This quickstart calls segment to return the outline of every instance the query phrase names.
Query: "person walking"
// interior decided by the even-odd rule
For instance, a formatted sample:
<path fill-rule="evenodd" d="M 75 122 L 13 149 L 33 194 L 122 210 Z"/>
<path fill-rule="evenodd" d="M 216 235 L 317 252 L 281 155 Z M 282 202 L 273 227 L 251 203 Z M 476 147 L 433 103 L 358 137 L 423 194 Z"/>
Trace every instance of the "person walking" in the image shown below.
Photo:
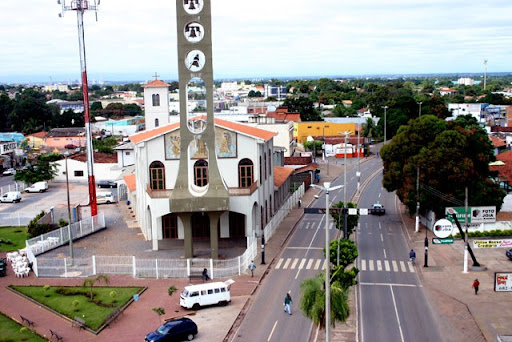
<path fill-rule="evenodd" d="M 292 315 L 291 307 L 292 299 L 290 293 L 291 292 L 288 292 L 285 297 L 284 300 L 284 310 L 286 313 L 287 311 L 289 315 Z"/>
<path fill-rule="evenodd" d="M 479 288 L 479 284 L 480 284 L 478 280 L 479 279 L 475 279 L 472 285 L 472 288 L 474 288 L 475 294 L 476 295 L 477 295 Z"/>
<path fill-rule="evenodd" d="M 415 264 L 416 254 L 414 250 L 412 248 L 409 255 L 410 259 L 410 261 L 411 261 L 414 266 Z"/>
<path fill-rule="evenodd" d="M 254 271 L 256 267 L 253 260 L 252 260 L 249 266 L 249 268 L 251 272 L 251 277 L 255 276 L 254 275 Z"/>

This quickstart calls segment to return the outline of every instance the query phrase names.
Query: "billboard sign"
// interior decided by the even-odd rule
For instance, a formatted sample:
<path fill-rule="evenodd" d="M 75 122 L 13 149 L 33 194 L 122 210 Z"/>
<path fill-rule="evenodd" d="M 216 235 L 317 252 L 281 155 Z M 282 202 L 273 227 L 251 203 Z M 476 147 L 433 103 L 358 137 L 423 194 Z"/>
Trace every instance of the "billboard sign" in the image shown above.
<path fill-rule="evenodd" d="M 512 246 L 512 239 L 497 239 L 495 240 L 473 240 L 473 247 L 476 248 L 511 248 Z"/>
<path fill-rule="evenodd" d="M 452 233 L 453 227 L 452 222 L 446 219 L 441 219 L 437 221 L 436 221 L 433 227 L 433 231 L 437 238 L 445 238 L 449 237 Z"/>
<path fill-rule="evenodd" d="M 494 290 L 497 292 L 512 292 L 512 273 L 510 272 L 495 272 L 495 283 Z"/>
<path fill-rule="evenodd" d="M 496 222 L 496 216 L 497 212 L 495 206 L 488 206 L 484 207 L 480 206 L 478 207 L 468 207 L 468 223 L 476 224 L 485 223 L 489 223 Z M 445 210 L 446 219 L 452 222 L 454 222 L 452 218 L 452 214 L 456 214 L 456 216 L 460 224 L 462 225 L 466 223 L 465 216 L 465 207 L 447 207 Z"/>

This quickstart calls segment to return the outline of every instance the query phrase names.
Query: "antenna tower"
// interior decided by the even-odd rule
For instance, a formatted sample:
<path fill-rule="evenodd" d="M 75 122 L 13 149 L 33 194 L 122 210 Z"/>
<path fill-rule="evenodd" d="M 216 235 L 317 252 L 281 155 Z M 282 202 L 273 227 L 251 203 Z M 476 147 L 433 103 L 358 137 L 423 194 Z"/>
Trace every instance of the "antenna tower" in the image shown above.
<path fill-rule="evenodd" d="M 487 66 L 487 61 L 489 60 L 485 59 L 484 60 L 484 90 L 486 90 L 486 82 Z"/>
<path fill-rule="evenodd" d="M 76 11 L 77 15 L 78 37 L 79 41 L 80 59 L 82 83 L 82 87 L 84 102 L 84 118 L 86 131 L 87 163 L 88 176 L 89 194 L 89 203 L 91 210 L 91 216 L 97 216 L 97 207 L 95 181 L 93 168 L 94 162 L 92 138 L 90 123 L 90 113 L 89 106 L 88 87 L 86 65 L 85 40 L 84 33 L 83 15 L 85 11 L 94 11 L 97 19 L 97 13 L 100 0 L 71 0 L 71 5 L 66 5 L 66 0 L 57 0 L 57 3 L 62 5 L 61 13 L 59 13 L 59 17 L 63 17 L 65 11 Z"/>

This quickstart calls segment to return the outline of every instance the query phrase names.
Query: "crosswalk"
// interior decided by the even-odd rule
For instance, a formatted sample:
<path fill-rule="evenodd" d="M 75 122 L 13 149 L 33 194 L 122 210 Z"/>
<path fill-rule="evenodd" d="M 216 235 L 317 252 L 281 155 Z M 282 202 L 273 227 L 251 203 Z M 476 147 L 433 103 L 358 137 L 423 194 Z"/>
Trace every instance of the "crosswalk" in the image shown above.
<path fill-rule="evenodd" d="M 392 272 L 415 273 L 415 267 L 408 261 L 387 260 L 359 259 L 359 270 L 362 272 L 370 272 L 374 271 L 379 272 Z M 274 269 L 289 270 L 301 270 L 299 269 L 314 270 L 325 269 L 326 259 L 304 258 L 280 258 L 277 263 Z"/>
<path fill-rule="evenodd" d="M 308 230 L 309 229 L 315 229 L 320 228 L 321 229 L 325 229 L 325 224 L 321 224 L 320 227 L 318 227 L 318 222 L 306 222 L 299 228 Z M 330 222 L 329 227 L 329 229 L 335 229 L 335 225 L 334 222 Z"/>

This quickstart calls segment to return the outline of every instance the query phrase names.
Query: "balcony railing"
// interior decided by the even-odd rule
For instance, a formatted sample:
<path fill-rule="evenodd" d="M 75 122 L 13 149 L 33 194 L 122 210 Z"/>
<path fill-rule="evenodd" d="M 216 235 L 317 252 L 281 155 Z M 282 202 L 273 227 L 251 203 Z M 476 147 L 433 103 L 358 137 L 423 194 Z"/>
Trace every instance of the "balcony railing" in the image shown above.
<path fill-rule="evenodd" d="M 147 185 L 146 190 L 148 194 L 151 198 L 170 198 L 172 193 L 172 190 L 168 189 L 159 190 L 151 189 L 149 185 Z"/>
<path fill-rule="evenodd" d="M 258 183 L 256 180 L 255 182 L 250 185 L 252 186 L 241 188 L 240 187 L 232 188 L 232 187 L 228 189 L 228 192 L 230 196 L 247 196 L 252 194 L 258 187 Z"/>

